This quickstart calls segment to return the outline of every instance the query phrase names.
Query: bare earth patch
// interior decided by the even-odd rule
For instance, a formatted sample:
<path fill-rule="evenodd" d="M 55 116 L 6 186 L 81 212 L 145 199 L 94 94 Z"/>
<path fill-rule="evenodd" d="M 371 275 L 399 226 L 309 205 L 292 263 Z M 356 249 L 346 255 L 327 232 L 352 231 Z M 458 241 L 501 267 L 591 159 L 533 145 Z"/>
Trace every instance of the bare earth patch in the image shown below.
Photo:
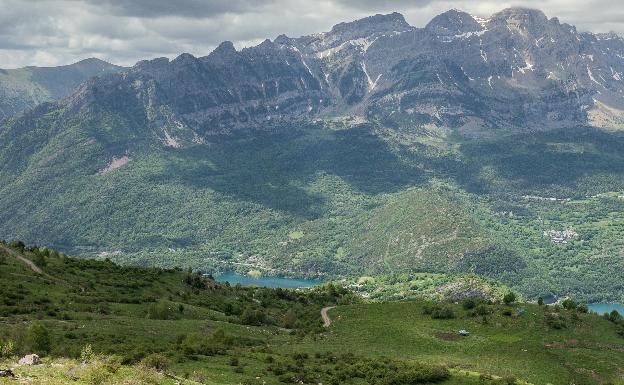
<path fill-rule="evenodd" d="M 131 159 L 129 156 L 125 155 L 120 158 L 114 157 L 113 158 L 109 164 L 104 168 L 98 172 L 99 176 L 110 172 L 119 168 L 128 163 Z"/>
<path fill-rule="evenodd" d="M 458 339 L 459 337 L 457 334 L 449 332 L 436 332 L 435 335 L 438 338 L 442 340 L 449 341 L 453 341 Z"/>

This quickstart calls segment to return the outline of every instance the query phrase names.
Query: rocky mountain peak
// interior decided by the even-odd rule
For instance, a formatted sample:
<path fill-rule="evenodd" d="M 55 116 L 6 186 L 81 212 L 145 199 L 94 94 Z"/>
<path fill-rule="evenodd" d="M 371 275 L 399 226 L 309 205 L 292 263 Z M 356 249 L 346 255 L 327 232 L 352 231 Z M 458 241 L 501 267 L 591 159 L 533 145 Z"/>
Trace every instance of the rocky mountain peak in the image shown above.
<path fill-rule="evenodd" d="M 426 25 L 425 29 L 439 36 L 446 36 L 459 35 L 465 33 L 480 31 L 483 27 L 474 17 L 467 13 L 459 10 L 453 9 L 439 15 L 434 18 Z"/>
<path fill-rule="evenodd" d="M 377 33 L 400 31 L 412 28 L 406 21 L 402 14 L 396 12 L 389 14 L 378 14 L 350 22 L 346 22 L 335 25 L 330 32 L 330 34 L 347 34 L 365 36 Z"/>
<path fill-rule="evenodd" d="M 179 64 L 186 64 L 191 63 L 197 60 L 192 54 L 188 53 L 182 53 L 172 61 L 172 63 Z"/>
<path fill-rule="evenodd" d="M 136 63 L 131 69 L 131 71 L 136 72 L 142 72 L 151 73 L 166 70 L 170 62 L 168 58 L 164 57 L 159 57 L 161 58 L 157 58 L 149 60 L 142 60 Z"/>
<path fill-rule="evenodd" d="M 531 28 L 548 23 L 549 19 L 541 10 L 529 8 L 517 7 L 505 9 L 492 15 L 490 20 L 493 22 L 502 22 L 508 24 L 512 24 L 524 27 L 525 28 Z"/>
<path fill-rule="evenodd" d="M 164 104 L 199 135 L 242 128 L 259 127 L 345 111 L 391 119 L 448 128 L 458 128 L 478 121 L 480 126 L 528 128 L 550 126 L 580 125 L 595 121 L 624 121 L 624 113 L 618 112 L 624 105 L 624 42 L 615 34 L 577 34 L 576 28 L 547 17 L 542 11 L 526 8 L 508 8 L 484 20 L 455 8 L 437 16 L 423 28 L 413 28 L 400 13 L 380 14 L 334 26 L 330 31 L 296 38 L 280 35 L 272 41 L 268 39 L 256 46 L 237 51 L 231 41 L 223 42 L 207 56 L 199 58 L 184 53 L 170 63 L 164 58 L 138 63 L 130 72 L 131 78 L 140 80 L 125 88 L 136 93 L 145 105 Z M 171 116 L 150 116 L 152 125 L 159 128 L 171 121 Z M 102 80 L 102 86 L 112 95 L 117 89 Z M 595 98 L 600 98 L 602 109 L 596 112 Z M 118 75 L 118 84 L 129 83 L 128 79 Z M 441 110 L 440 105 L 453 107 Z M 116 100 L 127 95 L 109 98 Z"/>
<path fill-rule="evenodd" d="M 280 34 L 274 41 L 274 43 L 281 45 L 290 45 L 293 39 L 290 38 L 284 34 Z"/>
<path fill-rule="evenodd" d="M 232 42 L 230 41 L 225 41 L 221 43 L 220 43 L 218 47 L 217 47 L 212 51 L 210 55 L 227 55 L 232 54 L 237 52 Z"/>

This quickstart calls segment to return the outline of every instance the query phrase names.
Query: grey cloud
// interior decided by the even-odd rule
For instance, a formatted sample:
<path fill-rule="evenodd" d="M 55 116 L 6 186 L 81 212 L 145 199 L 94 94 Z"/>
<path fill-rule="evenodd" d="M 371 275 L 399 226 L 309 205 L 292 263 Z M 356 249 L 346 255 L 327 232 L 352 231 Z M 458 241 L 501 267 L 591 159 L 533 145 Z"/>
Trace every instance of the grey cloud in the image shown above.
<path fill-rule="evenodd" d="M 295 37 L 316 32 L 328 31 L 335 24 L 379 13 L 402 12 L 410 24 L 421 27 L 438 14 L 452 8 L 462 9 L 477 15 L 486 16 L 509 6 L 522 6 L 540 8 L 550 17 L 558 16 L 560 20 L 577 26 L 579 30 L 624 32 L 624 9 L 611 0 L 581 1 L 577 0 L 321 0 L 53 0 L 0 0 L 0 69 L 28 65 L 61 65 L 93 56 L 118 64 L 131 65 L 139 60 L 163 56 L 172 58 L 185 51 L 198 56 L 206 55 L 223 40 L 231 40 L 239 48 L 260 42 L 266 38 L 273 38 L 282 33 Z"/>
<path fill-rule="evenodd" d="M 432 3 L 436 0 L 337 0 L 336 3 L 355 9 L 359 9 L 373 11 L 377 9 L 390 9 L 399 7 L 401 8 L 408 7 L 412 8 L 417 7 L 422 7 Z"/>
<path fill-rule="evenodd" d="M 125 16 L 142 17 L 182 16 L 192 18 L 214 17 L 216 15 L 227 13 L 240 13 L 253 11 L 271 2 L 268 0 L 163 0 L 87 0 L 93 4 L 105 8 L 117 15 Z"/>

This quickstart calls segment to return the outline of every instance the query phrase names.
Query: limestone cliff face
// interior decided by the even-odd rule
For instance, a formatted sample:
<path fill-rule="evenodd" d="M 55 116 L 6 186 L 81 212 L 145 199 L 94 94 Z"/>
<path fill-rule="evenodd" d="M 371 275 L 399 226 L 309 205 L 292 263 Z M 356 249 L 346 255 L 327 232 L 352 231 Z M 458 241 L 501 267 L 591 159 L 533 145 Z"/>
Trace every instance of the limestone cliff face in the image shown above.
<path fill-rule="evenodd" d="M 166 145 L 180 146 L 212 135 L 247 129 L 270 129 L 276 125 L 335 116 L 357 116 L 380 121 L 389 126 L 427 130 L 436 129 L 469 131 L 502 128 L 526 130 L 585 125 L 618 128 L 624 121 L 624 41 L 615 34 L 580 33 L 574 28 L 536 10 L 514 8 L 501 11 L 484 20 L 454 9 L 438 16 L 423 28 L 411 27 L 400 14 L 377 15 L 352 22 L 338 24 L 328 32 L 295 38 L 282 35 L 257 46 L 237 51 L 230 42 L 225 42 L 204 58 L 183 54 L 171 61 L 165 58 L 140 62 L 126 71 L 94 78 L 82 84 L 78 90 L 57 105 L 86 119 L 97 111 L 106 111 L 136 125 L 135 135 L 154 138 Z"/>

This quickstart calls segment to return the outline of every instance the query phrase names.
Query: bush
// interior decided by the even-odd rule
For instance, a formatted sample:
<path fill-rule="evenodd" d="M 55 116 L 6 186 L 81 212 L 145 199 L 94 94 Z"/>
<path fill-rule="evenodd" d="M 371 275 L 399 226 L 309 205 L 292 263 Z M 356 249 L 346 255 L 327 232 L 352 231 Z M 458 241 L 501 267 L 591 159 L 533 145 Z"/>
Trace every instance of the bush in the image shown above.
<path fill-rule="evenodd" d="M 455 314 L 453 310 L 450 306 L 441 306 L 433 309 L 431 316 L 434 319 L 453 319 L 455 318 Z"/>
<path fill-rule="evenodd" d="M 622 321 L 622 317 L 619 313 L 618 311 L 614 310 L 612 312 L 604 316 L 610 321 L 616 323 Z"/>
<path fill-rule="evenodd" d="M 163 355 L 158 353 L 154 353 L 149 355 L 142 360 L 141 361 L 141 365 L 147 368 L 152 368 L 158 371 L 164 371 L 169 367 L 170 363 L 169 359 Z"/>
<path fill-rule="evenodd" d="M 587 305 L 586 304 L 582 304 L 578 306 L 577 309 L 579 313 L 588 313 L 589 311 L 589 309 Z"/>
<path fill-rule="evenodd" d="M 566 320 L 556 313 L 548 313 L 546 316 L 546 322 L 549 327 L 553 329 L 557 329 L 557 330 L 566 328 L 567 326 Z"/>
<path fill-rule="evenodd" d="M 95 357 L 91 344 L 86 344 L 81 351 L 80 355 L 80 359 L 82 363 L 88 363 L 92 361 Z"/>
<path fill-rule="evenodd" d="M 240 318 L 240 321 L 242 324 L 249 325 L 259 326 L 266 322 L 266 316 L 265 312 L 259 309 L 254 309 L 248 306 L 243 312 Z"/>
<path fill-rule="evenodd" d="M 150 319 L 165 320 L 174 320 L 179 318 L 179 313 L 173 310 L 173 305 L 165 301 L 158 301 L 150 306 L 149 308 L 147 317 Z"/>
<path fill-rule="evenodd" d="M 284 315 L 281 320 L 281 326 L 284 328 L 290 329 L 294 328 L 297 321 L 297 316 L 295 312 L 291 309 L 289 309 Z"/>
<path fill-rule="evenodd" d="M 490 314 L 491 311 L 490 310 L 486 305 L 482 304 L 478 306 L 477 306 L 475 310 L 475 313 L 480 316 L 485 316 L 489 314 Z"/>
<path fill-rule="evenodd" d="M 466 310 L 474 309 L 477 305 L 477 301 L 475 299 L 471 298 L 467 298 L 462 301 L 462 307 Z"/>
<path fill-rule="evenodd" d="M 571 299 L 567 299 L 562 302 L 562 304 L 563 308 L 567 310 L 575 310 L 577 307 L 577 305 L 575 301 Z"/>
<path fill-rule="evenodd" d="M 43 355 L 49 353 L 51 346 L 51 341 L 49 333 L 46 327 L 39 321 L 33 321 L 30 326 L 27 332 L 26 339 L 29 346 L 32 349 L 37 353 Z"/>
<path fill-rule="evenodd" d="M 388 379 L 384 382 L 390 385 L 409 385 L 427 383 L 434 383 L 444 381 L 450 378 L 450 373 L 447 368 L 440 366 L 435 366 L 420 364 L 406 364 L 398 367 L 396 371 L 388 373 Z"/>
<path fill-rule="evenodd" d="M 513 292 L 508 292 L 503 298 L 503 302 L 507 305 L 509 305 L 515 302 L 517 298 L 516 294 Z"/>
<path fill-rule="evenodd" d="M 1 342 L 0 340 L 0 358 L 9 358 L 15 355 L 16 354 L 15 349 L 15 347 L 13 341 L 9 340 L 5 341 L 7 342 Z"/>
<path fill-rule="evenodd" d="M 112 355 L 104 358 L 102 364 L 105 369 L 109 372 L 114 374 L 115 373 L 120 369 L 123 363 L 123 358 L 120 356 L 116 355 Z"/>
<path fill-rule="evenodd" d="M 93 385 L 101 385 L 107 382 L 111 374 L 106 368 L 100 365 L 89 365 L 84 371 L 81 375 L 80 378 L 88 384 Z"/>

